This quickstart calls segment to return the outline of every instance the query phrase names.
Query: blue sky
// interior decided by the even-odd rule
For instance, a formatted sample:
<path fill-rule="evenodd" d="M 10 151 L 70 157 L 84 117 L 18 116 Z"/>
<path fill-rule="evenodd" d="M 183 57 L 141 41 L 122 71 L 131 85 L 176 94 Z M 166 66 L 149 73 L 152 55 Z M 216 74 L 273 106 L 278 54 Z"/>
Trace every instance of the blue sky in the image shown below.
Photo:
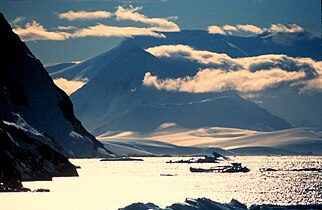
<path fill-rule="evenodd" d="M 34 26 L 42 27 L 44 31 L 53 32 L 60 32 L 57 40 L 39 40 L 31 38 L 25 39 L 27 44 L 35 55 L 45 64 L 74 61 L 83 60 L 103 52 L 119 43 L 126 36 L 122 35 L 103 36 L 93 36 L 83 35 L 66 38 L 59 38 L 70 31 L 56 29 L 60 26 L 64 26 L 73 27 L 78 30 L 99 25 L 123 27 L 150 28 L 156 24 L 151 22 L 151 18 L 158 18 L 173 23 L 178 26 L 180 30 L 207 30 L 207 27 L 213 25 L 217 26 L 232 25 L 232 26 L 250 24 L 262 28 L 268 28 L 273 24 L 295 23 L 316 35 L 321 33 L 320 17 L 320 0 L 208 0 L 176 0 L 160 1 L 156 0 L 116 1 L 82 0 L 27 0 L 12 1 L 6 0 L 0 0 L 0 10 L 10 22 L 14 28 L 18 28 L 25 29 L 27 24 L 31 25 L 34 20 Z M 72 11 L 76 12 L 81 11 L 93 12 L 98 11 L 111 13 L 110 17 L 91 19 L 81 19 L 69 20 L 65 18 L 60 18 L 59 14 L 67 13 L 68 11 Z M 118 20 L 113 16 L 118 5 L 125 9 L 137 8 L 134 12 L 143 15 L 147 19 L 142 21 L 124 20 Z M 123 29 L 120 33 L 124 33 Z"/>

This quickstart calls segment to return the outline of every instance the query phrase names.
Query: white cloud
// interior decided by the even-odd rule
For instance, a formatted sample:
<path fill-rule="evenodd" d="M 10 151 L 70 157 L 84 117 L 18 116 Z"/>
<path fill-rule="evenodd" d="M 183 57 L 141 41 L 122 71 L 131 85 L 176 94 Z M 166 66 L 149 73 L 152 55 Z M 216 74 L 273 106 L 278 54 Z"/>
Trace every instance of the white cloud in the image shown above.
<path fill-rule="evenodd" d="M 322 75 L 320 75 L 320 76 L 314 79 L 308 81 L 306 85 L 301 90 L 302 93 L 308 91 L 317 91 L 322 92 Z"/>
<path fill-rule="evenodd" d="M 95 26 L 90 26 L 90 27 L 77 30 L 73 35 L 73 37 L 87 37 L 91 36 L 96 37 L 125 37 L 142 36 L 142 35 L 158 37 L 162 38 L 165 37 L 163 34 L 155 32 L 149 28 L 128 27 L 109 26 L 101 24 L 99 24 Z"/>
<path fill-rule="evenodd" d="M 60 30 L 68 30 L 66 31 L 70 30 L 74 30 L 78 28 L 74 26 L 59 26 L 53 29 Z"/>
<path fill-rule="evenodd" d="M 238 30 L 240 30 L 256 34 L 264 33 L 263 32 L 264 29 L 262 29 L 256 26 L 248 24 L 242 25 L 238 24 L 237 26 Z"/>
<path fill-rule="evenodd" d="M 322 61 L 320 61 L 313 64 L 314 66 L 317 70 L 317 77 L 310 80 L 306 82 L 305 86 L 301 89 L 301 91 L 302 93 L 308 91 L 317 91 L 322 92 Z"/>
<path fill-rule="evenodd" d="M 215 25 L 210 25 L 212 26 L 208 26 L 208 33 L 213 34 L 226 34 L 224 30 L 220 27 Z"/>
<path fill-rule="evenodd" d="M 215 34 L 226 34 L 226 32 L 230 33 L 231 31 L 240 32 L 242 31 L 250 33 L 259 34 L 264 32 L 265 31 L 269 31 L 273 33 L 290 33 L 303 32 L 304 30 L 303 28 L 296 24 L 272 24 L 269 29 L 265 28 L 261 28 L 257 26 L 249 24 L 237 24 L 236 26 L 228 25 L 221 26 L 213 25 L 209 26 L 208 29 L 208 33 Z"/>
<path fill-rule="evenodd" d="M 276 33 L 282 32 L 283 33 L 290 33 L 303 32 L 304 30 L 303 28 L 296 24 L 272 24 L 270 28 L 269 29 L 271 32 Z"/>
<path fill-rule="evenodd" d="M 272 68 L 280 68 L 289 71 L 298 71 L 303 70 L 307 72 L 311 71 L 317 72 L 318 67 L 316 62 L 309 58 L 295 58 L 284 55 L 269 54 L 265 55 L 256 56 L 240 58 L 232 58 L 226 54 L 222 54 L 203 50 L 196 50 L 189 46 L 185 45 L 162 45 L 154 47 L 148 48 L 147 47 L 146 51 L 158 57 L 173 57 L 191 60 L 203 64 L 208 65 L 212 68 L 219 68 L 227 70 L 233 70 L 248 69 L 251 71 L 255 71 Z"/>
<path fill-rule="evenodd" d="M 213 25 L 208 27 L 208 33 L 215 34 L 226 34 L 226 32 L 230 33 L 232 31 L 238 32 L 243 31 L 251 33 L 258 34 L 262 33 L 262 32 L 267 29 L 262 29 L 256 26 L 248 24 L 243 25 L 239 24 L 235 26 L 229 25 L 219 26 Z"/>
<path fill-rule="evenodd" d="M 156 77 L 158 76 L 152 76 L 150 72 L 146 72 L 143 82 L 144 85 L 148 86 L 152 86 L 160 90 L 175 91 L 195 93 L 214 92 L 218 92 L 226 90 L 236 90 L 242 92 L 248 92 L 259 91 L 279 84 L 284 82 L 296 81 L 306 76 L 304 72 L 287 72 L 281 69 L 259 70 L 261 71 L 251 72 L 247 70 L 232 71 L 228 71 L 216 69 L 205 69 L 198 72 L 194 77 L 188 77 L 173 79 L 169 79 L 161 80 Z"/>
<path fill-rule="evenodd" d="M 64 40 L 69 38 L 92 37 L 121 37 L 146 36 L 152 36 L 162 38 L 166 36 L 158 31 L 180 31 L 180 28 L 175 23 L 171 21 L 177 19 L 177 17 L 161 18 L 149 18 L 137 12 L 143 7 L 131 7 L 127 9 L 119 6 L 114 13 L 103 11 L 95 11 L 91 12 L 85 11 L 71 11 L 64 13 L 57 13 L 58 17 L 62 19 L 67 19 L 71 21 L 76 20 L 85 20 L 107 18 L 115 16 L 117 20 L 129 20 L 148 24 L 148 27 L 130 27 L 112 26 L 101 24 L 99 24 L 82 28 L 78 28 L 74 26 L 58 26 L 49 30 L 44 28 L 44 27 L 35 21 L 26 24 L 25 28 L 17 26 L 14 30 L 24 41 L 41 40 Z M 16 22 L 21 22 L 21 18 L 17 18 Z"/>
<path fill-rule="evenodd" d="M 196 50 L 189 46 L 185 45 L 162 45 L 160 46 L 152 47 L 145 50 L 148 52 L 158 57 L 174 57 L 187 59 L 199 62 L 199 63 L 204 64 L 224 65 L 228 62 L 231 68 L 233 61 L 234 60 L 227 55 L 201 50 Z"/>
<path fill-rule="evenodd" d="M 59 78 L 54 80 L 54 83 L 68 95 L 70 95 L 76 91 L 84 85 L 86 84 L 86 81 L 82 81 L 68 80 L 63 78 Z"/>
<path fill-rule="evenodd" d="M 63 13 L 58 13 L 57 16 L 61 19 L 66 19 L 70 21 L 79 20 L 86 20 L 103 19 L 110 18 L 112 15 L 112 13 L 105 11 L 91 11 L 93 12 L 87 11 L 71 11 L 73 10 Z"/>
<path fill-rule="evenodd" d="M 222 28 L 221 26 L 222 30 L 229 31 L 238 31 L 238 30 L 236 26 L 228 25 L 224 25 Z"/>
<path fill-rule="evenodd" d="M 241 58 L 232 58 L 225 54 L 220 54 L 207 51 L 197 50 L 185 45 L 165 45 L 146 49 L 146 51 L 158 57 L 175 57 L 195 61 L 209 66 L 209 68 L 199 71 L 195 76 L 173 79 L 165 79 L 161 80 L 157 76 L 153 76 L 149 73 L 146 74 L 142 84 L 164 90 L 173 91 L 196 92 L 205 92 L 229 90 L 233 89 L 241 92 L 258 91 L 283 83 L 288 82 L 296 85 L 300 82 L 306 86 L 303 90 L 313 90 L 321 89 L 322 62 L 317 62 L 309 58 L 295 58 L 284 55 L 265 55 Z"/>
<path fill-rule="evenodd" d="M 25 28 L 19 27 L 14 28 L 13 31 L 18 34 L 23 41 L 43 40 L 63 40 L 68 39 L 71 35 L 70 33 L 53 31 L 49 31 L 46 29 L 41 25 L 35 21 L 30 22 L 32 23 L 27 23 L 25 26 Z"/>
<path fill-rule="evenodd" d="M 35 21 L 31 21 L 33 22 L 25 24 L 25 28 L 19 27 L 14 28 L 13 31 L 18 34 L 23 41 L 47 40 L 51 40 L 60 41 L 65 40 L 69 38 L 92 37 L 123 37 L 144 36 L 142 35 L 148 36 L 152 36 L 162 38 L 166 37 L 164 34 L 156 32 L 150 28 L 130 27 L 108 26 L 103 24 L 99 24 L 94 26 L 92 26 L 85 28 L 78 29 L 72 26 L 59 26 L 51 30 L 56 30 L 54 31 L 50 31 Z M 71 32 L 65 32 L 69 30 Z"/>
<path fill-rule="evenodd" d="M 180 31 L 180 29 L 178 25 L 171 21 L 169 20 L 177 19 L 177 17 L 163 18 L 150 18 L 144 15 L 137 12 L 138 11 L 142 9 L 142 7 L 135 7 L 125 8 L 121 6 L 118 6 L 116 12 L 115 11 L 116 20 L 130 20 L 132 21 L 144 23 L 152 26 L 151 30 L 158 31 L 164 31 L 162 32 L 169 31 Z"/>

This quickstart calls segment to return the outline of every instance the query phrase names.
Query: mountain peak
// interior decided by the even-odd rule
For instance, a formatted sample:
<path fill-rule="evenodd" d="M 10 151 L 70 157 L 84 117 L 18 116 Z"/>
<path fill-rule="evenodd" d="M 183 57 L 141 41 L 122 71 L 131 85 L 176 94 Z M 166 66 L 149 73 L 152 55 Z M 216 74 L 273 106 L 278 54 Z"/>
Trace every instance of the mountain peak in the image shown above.
<path fill-rule="evenodd" d="M 147 52 L 141 48 L 137 46 L 133 46 L 129 48 L 129 49 L 122 53 L 113 60 L 112 63 L 115 59 L 116 60 L 124 59 L 124 62 L 129 61 L 133 62 L 138 63 L 144 59 L 156 59 L 156 57 L 148 52 Z"/>
<path fill-rule="evenodd" d="M 266 38 L 276 36 L 289 36 L 301 38 L 311 39 L 315 37 L 315 38 L 319 38 L 313 35 L 315 34 L 310 33 L 310 32 L 305 30 L 301 31 L 293 32 L 278 32 L 270 30 L 266 30 L 262 32 L 264 33 L 258 34 L 254 37 Z"/>

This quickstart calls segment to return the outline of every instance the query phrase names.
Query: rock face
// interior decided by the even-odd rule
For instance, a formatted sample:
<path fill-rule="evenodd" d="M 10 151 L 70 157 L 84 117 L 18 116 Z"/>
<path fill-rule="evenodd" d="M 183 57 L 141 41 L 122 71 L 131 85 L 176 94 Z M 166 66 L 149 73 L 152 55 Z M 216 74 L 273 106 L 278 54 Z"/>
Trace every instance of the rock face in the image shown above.
<path fill-rule="evenodd" d="M 91 157 L 108 155 L 109 152 L 89 133 L 85 130 L 80 121 L 74 116 L 72 103 L 66 94 L 61 89 L 57 88 L 39 60 L 33 55 L 25 44 L 21 41 L 17 35 L 13 33 L 10 26 L 1 13 L 0 18 L 0 26 L 1 32 L 0 36 L 1 48 L 1 54 L 0 61 L 1 65 L 0 72 L 0 119 L 4 121 L 16 124 L 27 130 L 33 130 L 38 132 L 38 139 L 49 144 L 55 149 L 70 157 Z"/>
<path fill-rule="evenodd" d="M 21 181 L 50 180 L 54 177 L 61 176 L 78 176 L 75 166 L 69 162 L 67 158 L 53 149 L 48 145 L 40 142 L 32 136 L 32 134 L 20 129 L 13 125 L 5 124 L 0 120 L 0 192 L 21 191 L 27 190 L 21 186 Z"/>
<path fill-rule="evenodd" d="M 68 161 L 68 157 L 107 157 L 111 154 L 89 133 L 84 128 L 74 115 L 71 101 L 65 93 L 54 85 L 53 81 L 43 67 L 39 60 L 37 60 L 27 47 L 12 30 L 2 14 L 0 12 L 0 46 L 0 61 L 1 65 L 0 70 L 0 192 L 17 191 L 27 191 L 22 186 L 21 181 L 50 180 L 54 177 L 59 176 L 77 176 L 76 167 Z"/>

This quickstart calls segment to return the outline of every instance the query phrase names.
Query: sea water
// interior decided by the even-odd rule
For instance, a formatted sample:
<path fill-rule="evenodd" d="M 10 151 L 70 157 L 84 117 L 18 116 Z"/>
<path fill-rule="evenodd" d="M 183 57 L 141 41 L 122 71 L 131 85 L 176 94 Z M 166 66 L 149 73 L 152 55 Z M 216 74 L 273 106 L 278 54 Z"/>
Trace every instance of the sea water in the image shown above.
<path fill-rule="evenodd" d="M 98 159 L 71 159 L 72 163 L 81 167 L 78 171 L 80 177 L 56 178 L 52 181 L 32 182 L 23 182 L 24 186 L 31 189 L 45 188 L 50 189 L 50 193 L 0 193 L 0 210 L 60 210 L 64 209 L 73 210 L 113 210 L 137 202 L 152 202 L 162 207 L 178 202 L 183 202 L 187 198 L 196 198 L 205 197 L 220 202 L 228 202 L 234 198 L 247 205 L 256 204 L 279 204 L 283 205 L 298 204 L 322 204 L 322 173 L 315 171 L 291 171 L 292 169 L 311 168 L 322 168 L 322 157 L 306 156 L 292 156 L 270 157 L 231 157 L 232 160 L 214 164 L 168 164 L 167 161 L 171 160 L 190 159 L 188 158 L 172 157 L 145 158 L 140 162 L 105 162 Z M 205 168 L 230 164 L 230 162 L 240 162 L 252 170 L 248 173 L 191 173 L 188 167 L 196 167 Z M 271 168 L 279 170 L 268 172 L 262 171 L 263 168 Z"/>

